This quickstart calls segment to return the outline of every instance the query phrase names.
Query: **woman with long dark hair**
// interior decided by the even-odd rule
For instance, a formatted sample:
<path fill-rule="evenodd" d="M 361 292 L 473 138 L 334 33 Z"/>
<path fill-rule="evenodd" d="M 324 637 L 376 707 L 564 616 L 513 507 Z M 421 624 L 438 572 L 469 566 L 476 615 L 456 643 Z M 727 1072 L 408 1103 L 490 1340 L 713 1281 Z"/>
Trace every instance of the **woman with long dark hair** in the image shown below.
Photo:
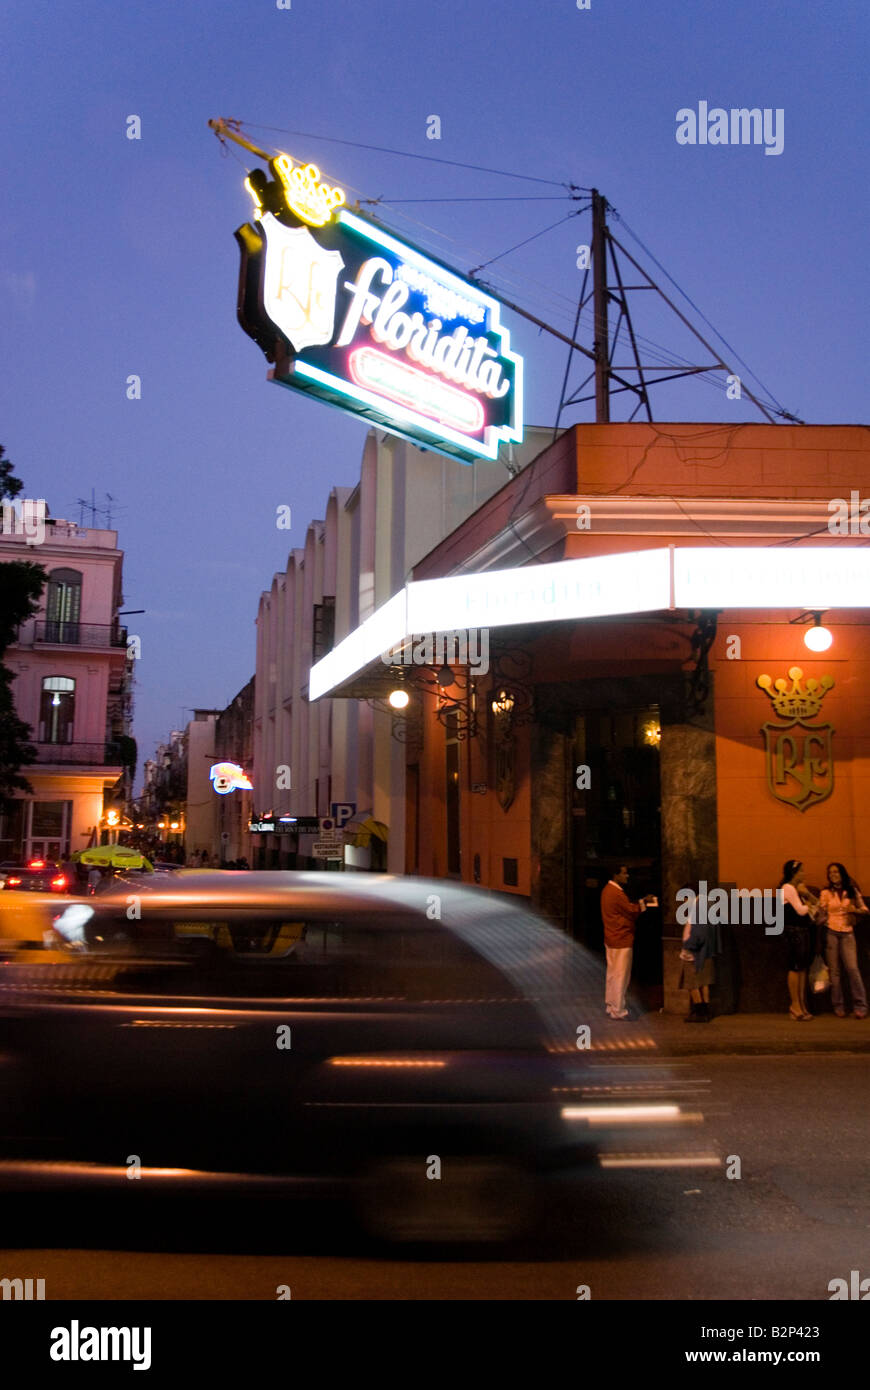
<path fill-rule="evenodd" d="M 857 945 L 854 927 L 856 915 L 869 913 L 861 893 L 842 863 L 832 861 L 827 868 L 828 885 L 819 896 L 819 920 L 826 925 L 825 954 L 831 981 L 832 1004 L 835 1015 L 842 1018 L 846 1016 L 842 983 L 841 965 L 848 976 L 854 1016 L 858 1018 L 867 1018 L 868 1008 L 866 992 L 857 961 Z"/>
<path fill-rule="evenodd" d="M 814 1017 L 807 1008 L 807 981 L 812 952 L 812 934 L 813 910 L 819 901 L 810 894 L 803 881 L 803 866 L 800 861 L 787 860 L 783 867 L 783 873 L 779 888 L 783 896 L 785 937 L 788 948 L 788 986 L 790 998 L 789 1014 L 794 1021 L 811 1021 Z"/>

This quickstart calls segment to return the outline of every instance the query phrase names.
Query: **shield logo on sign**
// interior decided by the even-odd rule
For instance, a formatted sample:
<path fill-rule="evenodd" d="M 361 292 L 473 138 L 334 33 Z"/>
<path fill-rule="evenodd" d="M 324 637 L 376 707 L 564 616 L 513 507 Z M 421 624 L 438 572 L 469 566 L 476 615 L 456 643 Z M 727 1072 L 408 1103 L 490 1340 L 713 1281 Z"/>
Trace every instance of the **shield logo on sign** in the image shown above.
<path fill-rule="evenodd" d="M 315 239 L 307 227 L 289 228 L 269 213 L 261 218 L 267 245 L 265 261 L 263 297 L 265 311 L 297 353 L 310 346 L 329 344 L 334 332 L 337 278 L 345 263 L 339 252 L 324 249 Z"/>
<path fill-rule="evenodd" d="M 776 798 L 800 811 L 804 811 L 828 798 L 833 790 L 834 776 L 831 738 L 834 731 L 830 724 L 816 725 L 794 720 L 786 724 L 765 723 L 762 727 L 765 741 L 768 788 Z"/>

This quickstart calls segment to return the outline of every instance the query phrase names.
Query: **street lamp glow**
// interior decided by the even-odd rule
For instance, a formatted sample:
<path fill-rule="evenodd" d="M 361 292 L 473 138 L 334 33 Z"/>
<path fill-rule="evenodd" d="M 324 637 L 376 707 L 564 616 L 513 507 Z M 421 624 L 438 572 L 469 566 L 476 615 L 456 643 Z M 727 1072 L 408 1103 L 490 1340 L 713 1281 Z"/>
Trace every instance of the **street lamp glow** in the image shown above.
<path fill-rule="evenodd" d="M 820 621 L 817 619 L 815 624 L 805 632 L 804 641 L 807 648 L 814 652 L 823 652 L 829 649 L 832 644 L 833 636 L 829 629 L 821 625 Z"/>
<path fill-rule="evenodd" d="M 396 689 L 391 692 L 389 696 L 389 703 L 392 708 L 398 710 L 405 709 L 409 703 L 409 696 L 406 690 Z"/>

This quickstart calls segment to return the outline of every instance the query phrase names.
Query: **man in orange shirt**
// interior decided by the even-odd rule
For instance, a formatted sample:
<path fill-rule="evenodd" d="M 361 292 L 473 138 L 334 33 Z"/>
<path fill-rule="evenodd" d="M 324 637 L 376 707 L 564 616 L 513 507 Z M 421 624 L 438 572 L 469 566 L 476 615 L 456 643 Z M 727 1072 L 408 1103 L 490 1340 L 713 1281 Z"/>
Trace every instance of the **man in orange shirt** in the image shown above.
<path fill-rule="evenodd" d="M 607 964 L 605 1005 L 608 1016 L 619 1021 L 630 1016 L 625 1001 L 630 978 L 636 922 L 648 904 L 645 898 L 637 904 L 630 901 L 625 890 L 629 877 L 628 867 L 624 864 L 602 890 L 600 907 L 604 928 L 604 940 Z"/>

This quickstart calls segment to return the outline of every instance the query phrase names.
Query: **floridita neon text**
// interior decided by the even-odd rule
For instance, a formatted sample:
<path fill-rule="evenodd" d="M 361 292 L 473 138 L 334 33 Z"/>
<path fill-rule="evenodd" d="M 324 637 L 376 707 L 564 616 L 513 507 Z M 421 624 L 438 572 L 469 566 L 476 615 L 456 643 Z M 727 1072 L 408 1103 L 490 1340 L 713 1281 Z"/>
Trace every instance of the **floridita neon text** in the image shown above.
<path fill-rule="evenodd" d="M 403 280 L 394 278 L 393 267 L 382 257 L 373 257 L 363 262 L 355 281 L 344 281 L 344 288 L 351 293 L 351 302 L 336 344 L 339 348 L 352 342 L 360 324 L 371 325 L 372 337 L 393 351 L 405 351 L 412 361 L 420 363 L 437 373 L 493 399 L 504 397 L 510 389 L 510 383 L 504 379 L 501 364 L 494 349 L 485 336 L 472 337 L 462 324 L 450 334 L 442 334 L 443 322 L 437 318 L 426 320 L 419 311 L 409 314 L 401 312 L 410 295 L 410 286 Z M 381 298 L 372 291 L 372 285 L 377 276 L 388 288 Z"/>

